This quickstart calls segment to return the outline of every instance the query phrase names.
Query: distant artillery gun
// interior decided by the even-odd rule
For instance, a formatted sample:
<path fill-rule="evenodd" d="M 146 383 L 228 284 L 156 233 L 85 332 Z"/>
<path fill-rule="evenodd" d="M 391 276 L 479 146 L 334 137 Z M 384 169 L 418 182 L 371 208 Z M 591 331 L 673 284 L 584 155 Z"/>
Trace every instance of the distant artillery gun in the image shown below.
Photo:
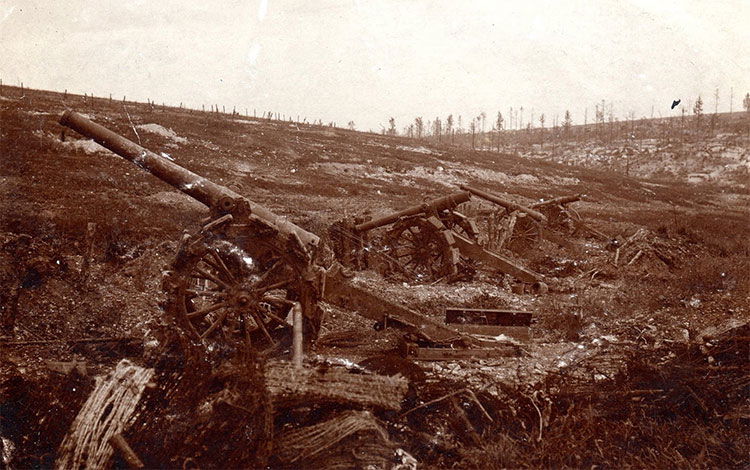
<path fill-rule="evenodd" d="M 481 198 L 504 208 L 504 212 L 497 223 L 499 230 L 497 238 L 492 244 L 495 249 L 506 249 L 519 254 L 523 254 L 536 247 L 542 237 L 544 230 L 551 230 L 568 234 L 573 234 L 581 220 L 580 214 L 566 205 L 580 200 L 581 195 L 562 196 L 533 204 L 528 207 L 506 200 L 496 194 L 465 185 L 460 185 L 461 189 Z"/>
<path fill-rule="evenodd" d="M 543 276 L 528 269 L 513 260 L 483 248 L 478 242 L 478 230 L 475 222 L 456 210 L 459 205 L 471 200 L 471 192 L 464 191 L 437 198 L 372 220 L 355 223 L 344 220 L 331 225 L 329 233 L 336 256 L 345 265 L 358 269 L 365 269 L 371 262 L 371 255 L 376 254 L 393 270 L 399 271 L 418 281 L 431 282 L 459 275 L 462 257 L 479 263 L 483 267 L 510 275 L 522 283 L 530 285 L 536 291 L 546 290 Z M 370 243 L 370 232 L 382 228 L 386 231 L 379 239 L 379 243 Z"/>
<path fill-rule="evenodd" d="M 455 193 L 370 220 L 355 219 L 353 223 L 345 220 L 336 223 L 329 230 L 334 251 L 337 257 L 343 264 L 359 269 L 369 266 L 371 253 L 375 248 L 370 243 L 370 232 L 379 228 L 387 228 L 380 244 L 379 254 L 388 261 L 391 267 L 410 273 L 414 278 L 428 280 L 457 274 L 459 256 L 451 229 L 462 225 L 471 232 L 473 223 L 454 211 L 457 206 L 471 197 L 468 193 Z"/>
<path fill-rule="evenodd" d="M 398 303 L 388 300 L 353 282 L 337 262 L 327 269 L 317 262 L 322 244 L 318 236 L 305 230 L 231 190 L 196 174 L 71 111 L 66 111 L 59 122 L 93 140 L 209 207 L 209 215 L 198 232 L 184 235 L 163 285 L 166 296 L 165 310 L 187 339 L 186 346 L 205 347 L 207 351 L 234 348 L 241 343 L 254 348 L 259 339 L 274 343 L 277 329 L 295 309 L 301 309 L 308 340 L 316 338 L 323 315 L 319 302 L 328 302 L 356 312 L 377 322 L 399 325 L 424 341 L 442 345 L 471 345 L 479 342 L 457 331 L 423 316 Z"/>
<path fill-rule="evenodd" d="M 547 217 L 547 227 L 553 230 L 566 232 L 568 234 L 573 234 L 583 220 L 576 210 L 568 205 L 581 199 L 582 194 L 576 194 L 554 198 L 536 203 L 530 206 L 531 208 L 539 211 Z"/>
<path fill-rule="evenodd" d="M 495 249 L 506 248 L 513 252 L 522 254 L 537 245 L 541 233 L 540 224 L 547 223 L 547 216 L 531 208 L 526 207 L 507 200 L 493 193 L 464 185 L 460 185 L 461 189 L 503 208 L 505 213 L 499 222 L 501 230 L 498 238 L 493 245 Z"/>

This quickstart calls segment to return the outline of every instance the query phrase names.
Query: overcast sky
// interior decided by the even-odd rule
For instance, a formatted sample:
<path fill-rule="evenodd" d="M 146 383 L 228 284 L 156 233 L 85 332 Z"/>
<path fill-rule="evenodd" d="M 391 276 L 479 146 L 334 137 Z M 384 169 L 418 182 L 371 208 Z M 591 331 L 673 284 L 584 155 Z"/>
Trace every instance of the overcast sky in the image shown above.
<path fill-rule="evenodd" d="M 534 109 L 535 126 L 542 111 L 550 125 L 554 115 L 570 109 L 576 122 L 583 122 L 585 108 L 592 121 L 594 102 L 613 101 L 615 114 L 623 118 L 631 111 L 640 116 L 669 115 L 672 98 L 691 102 L 702 93 L 706 110 L 714 111 L 714 89 L 720 89 L 719 109 L 729 111 L 730 88 L 734 87 L 734 110 L 741 109 L 742 98 L 750 89 L 750 0 L 665 0 L 519 1 L 339 0 L 167 1 L 0 0 L 0 76 L 7 85 L 23 82 L 30 87 L 120 97 L 178 104 L 182 102 L 200 108 L 201 104 L 274 111 L 345 124 L 352 119 L 359 129 L 378 131 L 394 115 L 399 130 L 417 115 L 429 119 L 462 114 L 464 122 L 484 111 L 493 119 L 497 112 L 524 106 L 524 121 Z"/>

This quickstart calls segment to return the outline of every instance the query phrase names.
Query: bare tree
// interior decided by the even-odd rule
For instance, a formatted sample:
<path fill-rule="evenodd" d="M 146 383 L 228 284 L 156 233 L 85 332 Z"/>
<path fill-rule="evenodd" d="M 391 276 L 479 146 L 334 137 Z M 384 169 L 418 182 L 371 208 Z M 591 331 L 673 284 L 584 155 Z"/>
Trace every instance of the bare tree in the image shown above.
<path fill-rule="evenodd" d="M 601 105 L 596 104 L 595 117 L 598 136 L 600 140 L 602 137 L 603 129 L 605 121 L 605 102 L 606 101 L 602 100 Z"/>
<path fill-rule="evenodd" d="M 513 111 L 513 107 L 510 107 L 509 110 L 508 118 L 509 120 L 508 129 L 512 130 L 514 128 Z"/>
<path fill-rule="evenodd" d="M 495 125 L 497 132 L 497 150 L 499 153 L 500 149 L 500 133 L 502 132 L 504 124 L 504 119 L 502 113 L 498 111 Z"/>
<path fill-rule="evenodd" d="M 719 90 L 718 86 L 715 90 L 714 94 L 715 102 L 715 110 L 714 114 L 717 114 L 718 112 L 719 94 Z"/>
<path fill-rule="evenodd" d="M 747 93 L 743 100 L 743 105 L 746 110 L 747 113 L 750 113 L 750 93 Z"/>
<path fill-rule="evenodd" d="M 351 130 L 356 130 L 355 123 L 354 121 L 349 121 L 348 124 L 348 128 Z"/>
<path fill-rule="evenodd" d="M 395 122 L 395 118 L 390 116 L 389 120 L 389 124 L 388 135 L 394 136 L 397 135 L 396 127 Z"/>
<path fill-rule="evenodd" d="M 470 122 L 471 138 L 471 144 L 473 150 L 475 147 L 475 139 L 476 123 L 476 119 L 472 119 L 471 124 Z"/>
<path fill-rule="evenodd" d="M 422 117 L 416 117 L 415 120 L 414 127 L 415 125 L 416 135 L 417 139 L 421 139 L 423 135 L 424 127 L 423 121 Z"/>
<path fill-rule="evenodd" d="M 572 124 L 572 118 L 571 114 L 569 110 L 566 110 L 564 116 L 563 126 L 565 135 L 567 136 L 569 135 Z"/>
<path fill-rule="evenodd" d="M 545 131 L 544 127 L 545 121 L 545 117 L 544 113 L 542 113 L 539 118 L 540 126 L 540 137 L 541 135 L 540 144 L 543 149 L 544 139 L 544 131 Z"/>
<path fill-rule="evenodd" d="M 699 95 L 694 105 L 693 109 L 693 113 L 695 117 L 695 121 L 696 131 L 699 131 L 701 127 L 702 121 L 703 106 L 703 102 L 701 96 Z"/>

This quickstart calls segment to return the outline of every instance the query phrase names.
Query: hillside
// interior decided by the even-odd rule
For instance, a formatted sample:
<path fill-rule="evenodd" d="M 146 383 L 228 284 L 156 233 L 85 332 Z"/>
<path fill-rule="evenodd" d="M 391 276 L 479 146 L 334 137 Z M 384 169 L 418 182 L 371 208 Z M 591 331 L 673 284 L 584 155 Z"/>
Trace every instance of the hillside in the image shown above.
<path fill-rule="evenodd" d="M 474 279 L 434 285 L 388 280 L 372 270 L 356 274 L 356 281 L 429 317 L 439 318 L 445 305 L 530 310 L 534 315 L 533 335 L 520 357 L 418 364 L 434 380 L 482 391 L 499 411 L 506 390 L 560 390 L 551 380 L 569 373 L 588 375 L 587 387 L 622 385 L 620 371 L 637 358 L 686 358 L 680 351 L 698 351 L 702 338 L 723 333 L 750 321 L 749 288 L 750 247 L 747 237 L 750 215 L 746 176 L 747 140 L 732 140 L 732 169 L 719 157 L 710 156 L 716 178 L 687 185 L 682 176 L 699 170 L 687 164 L 675 180 L 665 168 L 646 172 L 657 180 L 623 175 L 621 166 L 590 165 L 577 156 L 591 152 L 572 143 L 537 155 L 480 151 L 334 128 L 38 91 L 0 88 L 0 223 L 3 335 L 14 342 L 123 336 L 139 338 L 147 354 L 156 348 L 155 332 L 161 327 L 161 279 L 184 230 L 196 231 L 208 209 L 128 162 L 57 123 L 63 111 L 72 109 L 190 170 L 226 186 L 322 237 L 333 222 L 356 215 L 377 216 L 457 191 L 459 184 L 474 185 L 523 205 L 567 194 L 584 194 L 574 207 L 592 233 L 563 236 L 563 241 L 544 240 L 528 254 L 503 253 L 553 280 L 546 296 L 511 292 L 507 277 L 480 273 Z M 506 455 L 505 466 L 518 467 L 526 458 L 531 466 L 664 465 L 658 456 L 672 445 L 657 436 L 681 430 L 675 441 L 686 441 L 696 429 L 722 428 L 719 445 L 706 434 L 684 454 L 688 462 L 720 466 L 740 463 L 748 442 L 738 438 L 747 428 L 747 418 L 722 422 L 731 410 L 639 427 L 647 451 L 617 451 L 618 434 L 607 433 L 608 452 L 581 456 L 597 436 L 568 423 L 550 397 L 546 432 L 579 449 L 569 455 L 555 454 L 525 424 L 504 430 L 507 450 L 487 442 L 439 442 L 440 453 L 423 442 L 432 431 L 404 433 L 402 446 L 429 466 L 477 465 L 478 454 Z M 16 393 L 24 388 L 43 402 L 55 391 L 43 384 L 54 380 L 44 361 L 87 361 L 90 373 L 108 370 L 123 352 L 55 343 L 11 349 L 2 361 L 3 387 Z M 46 465 L 85 396 L 66 391 L 69 403 L 58 406 L 61 419 L 53 428 L 39 420 L 44 416 L 19 395 L 8 409 L 28 417 L 6 437 L 16 443 L 19 466 Z M 356 362 L 393 345 L 392 331 L 374 332 L 366 319 L 328 305 L 323 333 L 353 331 L 364 340 L 352 348 L 317 347 L 311 355 Z M 615 416 L 575 415 L 589 426 L 616 429 L 641 411 L 633 408 L 631 417 Z M 465 212 L 480 217 L 491 209 L 472 201 Z M 719 406 L 719 398 L 706 392 L 701 406 Z M 530 424 L 539 419 L 522 393 Z M 476 432 L 499 433 L 494 421 Z M 627 383 L 637 389 L 660 389 L 654 384 Z M 725 407 L 740 403 L 747 393 L 746 382 L 737 399 Z M 40 431 L 49 437 L 41 441 L 29 437 Z M 690 145 L 713 148 L 714 141 Z M 648 406 L 665 407 L 658 397 Z"/>

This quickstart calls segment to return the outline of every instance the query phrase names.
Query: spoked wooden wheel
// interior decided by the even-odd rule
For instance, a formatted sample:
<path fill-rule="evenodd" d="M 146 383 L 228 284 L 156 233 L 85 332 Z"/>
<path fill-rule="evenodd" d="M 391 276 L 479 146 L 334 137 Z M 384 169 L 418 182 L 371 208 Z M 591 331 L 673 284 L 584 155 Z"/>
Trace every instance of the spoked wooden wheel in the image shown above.
<path fill-rule="evenodd" d="M 280 256 L 267 255 L 265 259 L 255 259 L 228 241 L 216 240 L 208 244 L 192 249 L 188 259 L 176 264 L 182 267 L 176 274 L 178 278 L 175 303 L 176 313 L 194 336 L 207 344 L 218 341 L 229 343 L 243 341 L 252 346 L 261 339 L 275 345 L 273 333 L 276 328 L 287 323 L 286 318 L 300 292 L 300 275 Z"/>
<path fill-rule="evenodd" d="M 459 257 L 458 251 L 454 246 L 454 240 L 450 231 L 435 217 L 424 218 L 420 217 L 414 217 L 397 222 L 388 234 L 388 255 L 400 268 L 403 272 L 411 276 L 414 280 L 428 282 L 457 273 Z"/>
<path fill-rule="evenodd" d="M 523 253 L 535 247 L 540 239 L 541 231 L 539 224 L 529 216 L 522 213 L 515 212 L 511 215 L 508 227 L 509 235 L 506 241 L 506 247 L 512 251 L 518 253 Z"/>
<path fill-rule="evenodd" d="M 578 226 L 581 221 L 581 217 L 575 209 L 563 206 L 564 205 L 554 205 L 544 210 L 543 213 L 548 217 L 549 227 L 555 230 L 566 233 L 570 235 L 574 234 Z"/>

